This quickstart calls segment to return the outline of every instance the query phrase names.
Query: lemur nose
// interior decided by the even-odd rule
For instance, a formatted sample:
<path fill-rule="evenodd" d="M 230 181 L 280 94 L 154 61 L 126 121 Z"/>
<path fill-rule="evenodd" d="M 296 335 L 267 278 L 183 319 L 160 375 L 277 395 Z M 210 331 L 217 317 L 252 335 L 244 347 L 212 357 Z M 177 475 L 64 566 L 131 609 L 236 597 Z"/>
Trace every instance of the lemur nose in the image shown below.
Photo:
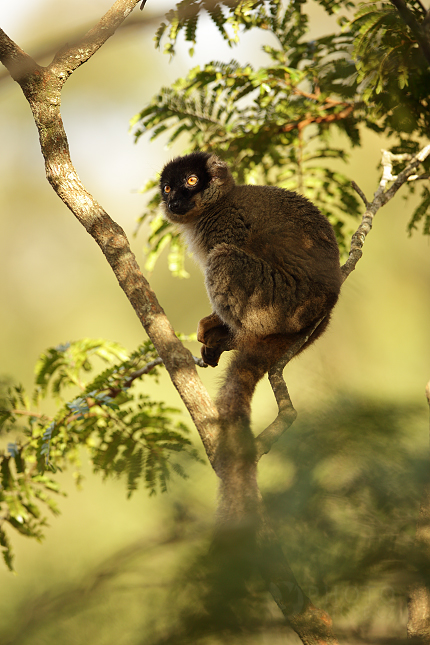
<path fill-rule="evenodd" d="M 173 212 L 175 211 L 175 210 L 179 205 L 179 200 L 170 200 L 168 204 L 168 209 Z"/>

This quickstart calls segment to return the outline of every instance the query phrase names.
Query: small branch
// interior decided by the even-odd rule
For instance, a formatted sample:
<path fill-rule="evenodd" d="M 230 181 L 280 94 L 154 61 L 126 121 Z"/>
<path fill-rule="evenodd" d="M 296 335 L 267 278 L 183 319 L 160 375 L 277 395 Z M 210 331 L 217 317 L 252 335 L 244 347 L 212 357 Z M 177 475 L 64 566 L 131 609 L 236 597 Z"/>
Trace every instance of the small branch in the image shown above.
<path fill-rule="evenodd" d="M 353 181 L 351 183 L 352 188 L 356 191 L 364 203 L 366 210 L 370 205 L 364 193 L 361 189 L 356 183 L 357 182 Z"/>
<path fill-rule="evenodd" d="M 382 150 L 382 157 L 383 173 L 378 188 L 375 193 L 373 201 L 369 203 L 363 192 L 354 181 L 353 186 L 367 207 L 357 231 L 352 236 L 349 256 L 346 262 L 341 268 L 343 283 L 355 267 L 362 255 L 362 248 L 366 238 L 372 227 L 374 214 L 392 198 L 400 187 L 407 181 L 421 178 L 415 174 L 416 168 L 425 160 L 430 153 L 430 144 L 412 158 L 408 155 L 395 155 L 386 150 Z M 311 331 L 303 335 L 297 341 L 269 372 L 269 380 L 277 402 L 279 412 L 274 422 L 259 434 L 256 438 L 257 459 L 269 452 L 272 446 L 292 424 L 296 418 L 297 414 L 291 401 L 283 375 L 283 370 L 288 363 L 298 352 L 307 341 L 324 319 L 321 319 Z M 405 169 L 397 176 L 393 176 L 392 171 L 393 161 L 410 160 Z M 387 190 L 387 183 L 393 181 L 392 185 Z"/>
<path fill-rule="evenodd" d="M 129 388 L 135 380 L 146 374 L 147 374 L 159 365 L 163 364 L 164 362 L 162 358 L 158 357 L 141 368 L 130 374 L 129 378 L 125 381 L 123 386 L 121 388 L 117 387 L 110 388 L 108 391 L 108 396 L 114 398 L 123 391 L 124 388 Z M 207 368 L 208 366 L 203 360 L 202 358 L 198 358 L 193 355 L 192 357 L 196 366 Z"/>
<path fill-rule="evenodd" d="M 297 414 L 290 398 L 287 386 L 283 377 L 283 370 L 293 357 L 297 354 L 319 326 L 326 318 L 322 318 L 314 325 L 312 329 L 300 336 L 296 342 L 270 370 L 268 376 L 278 407 L 279 412 L 275 420 L 256 437 L 256 458 L 259 460 L 263 455 L 268 453 L 273 445 L 292 424 L 296 420 Z"/>
<path fill-rule="evenodd" d="M 275 365 L 270 370 L 268 376 L 279 410 L 278 415 L 274 421 L 257 436 L 255 440 L 256 446 L 256 456 L 257 460 L 269 452 L 272 446 L 293 423 L 297 417 L 297 413 L 293 406 L 283 375 L 283 370 L 286 365 L 300 350 L 321 323 L 323 319 L 321 319 L 312 329 L 298 339 L 297 341 Z"/>
<path fill-rule="evenodd" d="M 410 28 L 424 56 L 430 65 L 430 44 L 426 30 L 426 23 L 427 16 L 425 16 L 422 24 L 418 23 L 413 13 L 404 1 L 405 0 L 390 0 L 397 10 L 404 23 Z"/>
<path fill-rule="evenodd" d="M 163 363 L 163 359 L 159 357 L 151 361 L 144 366 L 140 369 L 132 373 L 125 383 L 125 387 L 130 387 L 134 380 L 148 373 L 157 366 Z"/>
<path fill-rule="evenodd" d="M 424 173 L 420 175 L 413 175 L 409 177 L 408 176 L 408 181 L 413 181 L 426 180 L 430 179 L 430 173 Z"/>
<path fill-rule="evenodd" d="M 95 26 L 90 29 L 77 43 L 71 46 L 67 46 L 59 50 L 50 66 L 51 70 L 56 73 L 58 68 L 60 68 L 64 81 L 69 77 L 71 73 L 84 63 L 88 61 L 93 55 L 115 32 L 139 2 L 141 0 L 116 0 L 112 6 Z"/>
<path fill-rule="evenodd" d="M 11 411 L 13 414 L 27 416 L 37 418 L 46 418 L 46 420 L 48 420 L 52 421 L 54 417 L 50 417 L 46 415 L 46 414 L 33 412 L 26 410 L 13 409 Z"/>
<path fill-rule="evenodd" d="M 281 128 L 283 132 L 289 132 L 297 128 L 301 130 L 313 123 L 319 124 L 324 123 L 332 123 L 347 118 L 354 110 L 356 106 L 353 104 L 344 103 L 345 107 L 342 111 L 335 113 L 333 112 L 324 116 L 317 116 L 309 115 L 303 120 L 285 125 Z M 322 109 L 331 109 L 332 104 L 322 107 Z"/>
<path fill-rule="evenodd" d="M 349 256 L 346 262 L 341 268 L 343 278 L 343 282 L 354 269 L 357 263 L 362 256 L 362 248 L 366 238 L 372 227 L 374 217 L 377 211 L 391 199 L 392 199 L 400 187 L 407 181 L 412 179 L 415 173 L 416 168 L 425 160 L 430 153 L 430 145 L 426 146 L 411 159 L 408 155 L 394 155 L 388 151 L 382 150 L 382 157 L 383 173 L 378 188 L 375 193 L 373 201 L 367 205 L 366 209 L 359 227 L 352 237 Z M 401 161 L 409 158 L 410 162 L 398 176 L 393 176 L 392 171 L 393 161 Z M 393 181 L 392 185 L 387 189 L 387 183 Z"/>
<path fill-rule="evenodd" d="M 275 420 L 256 437 L 256 456 L 258 460 L 265 454 L 269 452 L 272 446 L 293 423 L 297 417 L 297 413 L 293 406 L 286 384 L 282 376 L 283 366 L 277 369 L 272 367 L 272 369 L 268 376 L 271 386 L 278 404 L 278 414 Z M 277 372 L 273 373 L 274 369 Z"/>
<path fill-rule="evenodd" d="M 126 381 L 125 386 L 128 387 L 131 385 L 134 380 L 148 373 L 157 366 L 163 363 L 163 359 L 159 357 L 146 364 L 145 366 L 131 374 L 129 379 Z M 192 358 L 195 364 L 200 367 L 206 368 L 209 366 L 205 364 L 202 358 L 192 355 Z"/>

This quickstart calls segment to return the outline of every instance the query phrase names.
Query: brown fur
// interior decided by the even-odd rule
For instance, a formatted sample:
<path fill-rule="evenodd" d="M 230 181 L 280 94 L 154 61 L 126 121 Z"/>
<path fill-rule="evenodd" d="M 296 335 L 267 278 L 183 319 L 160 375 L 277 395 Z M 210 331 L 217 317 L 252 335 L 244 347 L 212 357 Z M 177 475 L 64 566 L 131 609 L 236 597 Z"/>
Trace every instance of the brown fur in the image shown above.
<path fill-rule="evenodd" d="M 299 334 L 312 328 L 322 317 L 326 318 L 303 347 L 309 346 L 327 327 L 331 311 L 337 300 L 341 283 L 338 249 L 332 226 L 313 204 L 298 194 L 275 187 L 263 186 L 237 186 L 226 164 L 213 154 L 195 153 L 175 159 L 166 165 L 161 174 L 160 185 L 166 217 L 178 226 L 204 272 L 207 291 L 213 308 L 213 314 L 200 320 L 197 339 L 203 344 L 202 355 L 206 363 L 216 367 L 222 351 L 237 350 L 228 370 L 226 379 L 218 397 L 218 406 L 222 419 L 249 419 L 251 400 L 256 384 L 297 339 Z M 198 179 L 193 187 L 186 184 L 190 176 Z"/>

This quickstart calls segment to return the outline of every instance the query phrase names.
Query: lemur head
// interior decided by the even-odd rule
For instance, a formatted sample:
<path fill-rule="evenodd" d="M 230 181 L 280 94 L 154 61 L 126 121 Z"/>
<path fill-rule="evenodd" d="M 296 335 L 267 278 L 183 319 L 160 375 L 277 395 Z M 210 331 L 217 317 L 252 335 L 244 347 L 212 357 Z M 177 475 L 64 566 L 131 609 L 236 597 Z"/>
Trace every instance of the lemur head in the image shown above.
<path fill-rule="evenodd" d="M 165 214 L 170 221 L 177 223 L 187 223 L 197 218 L 207 206 L 215 203 L 229 192 L 235 186 L 233 178 L 226 164 L 214 154 L 202 152 L 195 152 L 188 155 L 171 160 L 163 169 L 160 178 L 160 188 Z"/>

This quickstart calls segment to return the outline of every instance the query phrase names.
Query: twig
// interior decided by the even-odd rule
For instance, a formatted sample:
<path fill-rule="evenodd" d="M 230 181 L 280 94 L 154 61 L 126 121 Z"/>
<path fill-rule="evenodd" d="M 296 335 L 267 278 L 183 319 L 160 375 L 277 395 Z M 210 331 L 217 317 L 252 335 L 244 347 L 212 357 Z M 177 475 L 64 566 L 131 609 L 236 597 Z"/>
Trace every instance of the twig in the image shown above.
<path fill-rule="evenodd" d="M 297 413 L 293 406 L 283 375 L 283 370 L 286 364 L 296 355 L 311 336 L 322 321 L 322 318 L 312 329 L 302 336 L 270 370 L 268 376 L 278 407 L 279 412 L 275 420 L 256 437 L 256 457 L 258 461 L 265 454 L 267 454 L 272 446 L 292 424 L 297 417 Z"/>
<path fill-rule="evenodd" d="M 430 173 L 424 173 L 420 175 L 413 175 L 409 177 L 408 176 L 408 181 L 414 181 L 425 180 L 430 179 Z"/>
<path fill-rule="evenodd" d="M 115 398 L 125 388 L 130 388 L 133 382 L 137 379 L 153 370 L 156 367 L 164 363 L 163 359 L 160 357 L 158 357 L 141 368 L 131 373 L 128 379 L 124 383 L 123 387 L 113 387 L 109 389 L 108 394 L 111 398 Z M 201 357 L 192 356 L 195 364 L 200 367 L 207 368 L 208 366 Z"/>
<path fill-rule="evenodd" d="M 13 414 L 27 416 L 37 418 L 45 418 L 48 420 L 53 420 L 53 417 L 47 416 L 48 415 L 42 413 L 38 413 L 26 410 L 13 409 L 11 411 Z"/>
<path fill-rule="evenodd" d="M 330 123 L 347 118 L 354 110 L 356 106 L 355 104 L 343 103 L 346 107 L 341 111 L 336 113 L 332 112 L 324 116 L 320 115 L 320 116 L 307 115 L 303 120 L 295 122 L 282 126 L 281 130 L 284 132 L 289 132 L 297 128 L 301 130 L 313 123 L 321 124 L 322 123 Z M 323 106 L 323 109 L 330 109 L 333 105 Z"/>
<path fill-rule="evenodd" d="M 353 181 L 351 183 L 352 188 L 356 191 L 364 203 L 366 208 L 367 209 L 370 205 L 364 193 L 361 189 L 356 183 L 357 182 Z"/>

